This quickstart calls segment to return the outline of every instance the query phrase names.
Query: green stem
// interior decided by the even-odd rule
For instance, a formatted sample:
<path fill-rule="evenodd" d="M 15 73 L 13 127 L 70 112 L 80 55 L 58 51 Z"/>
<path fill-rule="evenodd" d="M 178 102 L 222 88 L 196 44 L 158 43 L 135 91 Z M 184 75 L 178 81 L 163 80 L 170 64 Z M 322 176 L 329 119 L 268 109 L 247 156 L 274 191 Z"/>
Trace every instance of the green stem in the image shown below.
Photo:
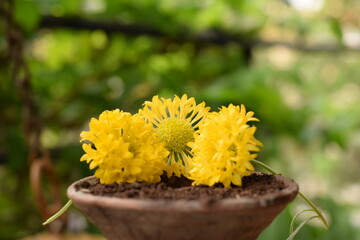
<path fill-rule="evenodd" d="M 311 211 L 314 212 L 314 210 L 312 209 L 305 209 L 305 210 L 298 212 L 293 218 L 290 225 L 289 231 L 289 235 L 291 235 L 294 231 L 294 227 L 295 221 L 299 215 L 303 214 L 302 213 Z"/>
<path fill-rule="evenodd" d="M 271 168 L 265 164 L 257 160 L 254 159 L 252 160 L 251 161 L 259 165 L 268 171 L 273 174 L 279 174 L 276 172 Z"/>
<path fill-rule="evenodd" d="M 328 230 L 329 226 L 325 218 L 322 213 L 311 200 L 307 198 L 304 194 L 299 191 L 298 194 L 309 206 L 311 206 L 323 223 L 326 230 Z"/>
<path fill-rule="evenodd" d="M 56 213 L 44 222 L 42 225 L 46 225 L 52 222 L 62 215 L 72 204 L 72 200 L 70 200 L 65 204 L 66 205 L 62 208 Z"/>
<path fill-rule="evenodd" d="M 299 191 L 298 193 L 299 197 L 300 197 L 316 212 L 318 216 L 321 220 L 323 223 L 326 230 L 328 230 L 329 225 L 328 224 L 325 218 L 322 213 L 311 200 L 308 199 L 304 194 Z M 271 168 L 265 164 L 261 162 L 254 159 L 251 161 L 259 165 L 268 171 L 273 174 L 278 174 Z"/>
<path fill-rule="evenodd" d="M 315 218 L 317 218 L 320 216 L 313 216 L 309 218 L 302 222 L 292 233 L 287 239 L 288 240 L 293 240 L 293 239 L 296 235 L 301 229 L 304 225 L 310 221 Z"/>

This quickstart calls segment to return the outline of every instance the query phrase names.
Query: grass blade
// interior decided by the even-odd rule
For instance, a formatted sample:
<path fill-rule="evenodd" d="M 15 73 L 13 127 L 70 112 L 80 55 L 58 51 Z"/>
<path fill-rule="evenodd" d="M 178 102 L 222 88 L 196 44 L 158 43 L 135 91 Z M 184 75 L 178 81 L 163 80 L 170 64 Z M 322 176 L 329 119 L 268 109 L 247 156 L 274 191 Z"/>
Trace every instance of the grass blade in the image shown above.
<path fill-rule="evenodd" d="M 296 218 L 300 215 L 305 212 L 311 211 L 315 212 L 314 211 L 313 209 L 307 209 L 303 210 L 297 213 L 293 218 L 290 225 L 289 231 L 289 235 L 291 235 L 292 234 L 294 230 L 294 226 Z"/>
<path fill-rule="evenodd" d="M 311 220 L 315 218 L 319 218 L 319 216 L 313 216 L 303 221 L 292 233 L 287 239 L 288 240 L 293 240 L 293 239 L 296 235 L 306 223 L 307 223 Z"/>
<path fill-rule="evenodd" d="M 67 210 L 72 204 L 72 200 L 69 200 L 64 206 L 63 208 L 62 208 L 56 213 L 44 222 L 42 225 L 46 225 L 52 222 L 62 215 L 63 213 L 67 211 Z"/>

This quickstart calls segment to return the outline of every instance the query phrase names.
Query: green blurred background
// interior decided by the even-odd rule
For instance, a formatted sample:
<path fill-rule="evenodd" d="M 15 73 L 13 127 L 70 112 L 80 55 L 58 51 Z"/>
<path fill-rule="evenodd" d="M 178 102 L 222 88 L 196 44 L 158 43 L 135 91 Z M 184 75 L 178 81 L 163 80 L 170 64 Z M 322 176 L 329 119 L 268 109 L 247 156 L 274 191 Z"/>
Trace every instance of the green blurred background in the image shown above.
<path fill-rule="evenodd" d="M 26 60 L 30 69 L 34 95 L 43 123 L 41 142 L 51 152 L 56 171 L 61 182 L 64 202 L 66 189 L 73 181 L 92 174 L 84 163 L 79 162 L 82 152 L 78 136 L 87 125 L 90 118 L 98 116 L 103 110 L 118 108 L 135 113 L 143 102 L 155 95 L 166 97 L 185 93 L 207 103 L 214 110 L 223 105 L 243 104 L 259 118 L 257 137 L 265 144 L 258 159 L 297 181 L 302 191 L 323 209 L 330 223 L 330 229 L 325 231 L 316 219 L 304 228 L 295 239 L 360 239 L 360 182 L 359 178 L 360 134 L 360 2 L 355 0 L 199 0 L 195 1 L 187 0 L 63 0 L 35 1 L 15 0 L 15 18 L 24 31 Z M 12 63 L 7 59 L 6 35 L 1 17 L 0 41 L 0 239 L 18 239 L 44 231 L 29 183 L 28 151 L 23 132 L 22 102 L 18 89 L 11 80 L 9 69 Z M 298 199 L 286 209 L 259 238 L 271 240 L 286 239 L 291 217 L 306 206 Z M 68 232 L 97 232 L 74 207 L 68 212 L 74 227 L 69 227 Z"/>

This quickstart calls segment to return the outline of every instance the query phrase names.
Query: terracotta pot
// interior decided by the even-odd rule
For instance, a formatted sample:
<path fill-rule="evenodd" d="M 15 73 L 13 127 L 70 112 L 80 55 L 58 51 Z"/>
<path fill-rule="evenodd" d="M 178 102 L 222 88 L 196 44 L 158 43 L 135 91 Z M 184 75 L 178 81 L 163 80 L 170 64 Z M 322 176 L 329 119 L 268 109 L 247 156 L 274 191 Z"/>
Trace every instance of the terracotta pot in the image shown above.
<path fill-rule="evenodd" d="M 286 187 L 282 190 L 271 195 L 266 195 L 255 198 L 244 197 L 233 199 L 227 199 L 208 204 L 194 200 L 189 201 L 183 200 L 151 200 L 125 199 L 91 195 L 91 194 L 75 190 L 74 185 L 85 180 L 95 181 L 95 177 L 89 177 L 76 182 L 69 187 L 67 192 L 68 196 L 78 208 L 84 212 L 92 223 L 99 228 L 108 239 L 113 240 L 138 240 L 142 239 L 147 240 L 159 240 L 163 239 L 170 240 L 199 240 L 204 239 L 208 240 L 213 239 L 225 240 L 229 239 L 244 240 L 256 239 L 260 233 L 264 230 L 285 207 L 290 202 L 295 198 L 298 192 L 298 185 L 292 180 L 279 175 L 275 175 L 278 179 L 284 182 Z"/>

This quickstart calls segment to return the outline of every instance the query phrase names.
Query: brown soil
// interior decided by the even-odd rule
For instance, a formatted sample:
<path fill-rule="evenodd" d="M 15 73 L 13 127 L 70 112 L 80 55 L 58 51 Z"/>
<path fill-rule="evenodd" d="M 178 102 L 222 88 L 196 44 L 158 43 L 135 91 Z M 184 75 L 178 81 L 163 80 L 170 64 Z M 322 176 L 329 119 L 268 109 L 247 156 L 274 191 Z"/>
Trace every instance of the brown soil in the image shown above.
<path fill-rule="evenodd" d="M 173 200 L 177 199 L 194 200 L 203 200 L 207 202 L 211 202 L 227 198 L 233 198 L 246 196 L 249 197 L 254 197 L 271 193 L 282 190 L 285 187 L 283 182 L 277 180 L 274 175 L 272 175 L 261 173 L 253 173 L 252 175 L 244 177 L 242 187 L 234 186 L 230 188 L 224 188 L 221 183 L 211 187 L 205 186 L 191 186 L 191 181 L 185 178 L 175 178 L 177 177 L 168 178 L 164 177 L 161 182 L 150 184 L 140 183 L 136 182 L 132 183 L 108 184 L 100 184 L 98 179 L 95 184 L 92 184 L 88 181 L 83 182 L 75 186 L 77 191 L 81 191 L 88 192 L 95 195 L 100 195 L 112 197 L 127 198 L 150 199 L 160 199 Z"/>

